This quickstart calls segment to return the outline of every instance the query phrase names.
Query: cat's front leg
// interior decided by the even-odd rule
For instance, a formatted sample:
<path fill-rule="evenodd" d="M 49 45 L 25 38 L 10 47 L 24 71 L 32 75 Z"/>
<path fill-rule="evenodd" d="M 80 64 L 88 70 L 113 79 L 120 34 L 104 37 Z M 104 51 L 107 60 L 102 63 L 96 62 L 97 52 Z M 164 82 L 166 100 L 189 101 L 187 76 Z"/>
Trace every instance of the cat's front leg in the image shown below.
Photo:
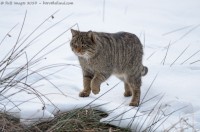
<path fill-rule="evenodd" d="M 80 97 L 88 97 L 90 95 L 91 91 L 91 86 L 90 88 L 91 81 L 93 77 L 93 75 L 89 72 L 85 70 L 83 72 L 83 88 L 84 86 L 83 92 L 82 90 L 79 94 Z"/>
<path fill-rule="evenodd" d="M 101 83 L 102 83 L 108 79 L 110 75 L 109 74 L 105 74 L 97 73 L 94 75 L 94 77 L 91 82 L 91 86 L 90 84 L 93 93 L 96 94 L 98 94 L 100 91 L 100 87 Z"/>
<path fill-rule="evenodd" d="M 79 94 L 80 97 L 88 97 L 90 95 L 91 91 L 90 84 L 92 79 L 89 77 L 83 77 L 83 83 L 84 87 L 83 92 L 82 90 Z"/>

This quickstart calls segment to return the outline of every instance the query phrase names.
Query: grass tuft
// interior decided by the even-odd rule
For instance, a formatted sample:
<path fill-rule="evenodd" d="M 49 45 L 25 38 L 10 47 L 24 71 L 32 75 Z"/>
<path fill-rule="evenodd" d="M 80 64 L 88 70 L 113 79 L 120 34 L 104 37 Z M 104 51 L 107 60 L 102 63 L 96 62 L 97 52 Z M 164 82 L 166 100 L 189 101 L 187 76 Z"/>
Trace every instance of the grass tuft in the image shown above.
<path fill-rule="evenodd" d="M 75 114 L 73 113 L 77 111 L 72 111 L 56 115 L 56 117 L 52 120 L 47 122 L 43 122 L 30 127 L 24 127 L 20 124 L 19 119 L 13 117 L 2 113 L 0 113 L 0 131 L 3 132 L 8 132 L 12 131 L 25 132 L 23 131 L 30 132 L 41 132 L 45 131 L 50 132 L 76 132 L 111 132 L 130 132 L 130 130 L 128 129 L 121 128 L 114 126 L 106 124 L 100 123 L 99 120 L 107 116 L 107 114 L 103 112 L 92 109 L 80 109 L 77 114 L 73 115 Z M 56 123 L 56 127 L 53 129 L 51 129 L 53 125 L 55 125 Z M 71 117 L 69 120 L 69 116 Z"/>

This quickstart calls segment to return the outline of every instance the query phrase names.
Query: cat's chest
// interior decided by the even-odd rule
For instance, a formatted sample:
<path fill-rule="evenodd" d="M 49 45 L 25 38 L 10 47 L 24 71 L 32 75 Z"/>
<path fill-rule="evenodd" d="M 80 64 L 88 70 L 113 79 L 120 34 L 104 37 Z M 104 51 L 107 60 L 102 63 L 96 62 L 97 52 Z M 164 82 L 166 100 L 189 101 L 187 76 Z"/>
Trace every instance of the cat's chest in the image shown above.
<path fill-rule="evenodd" d="M 80 58 L 79 61 L 82 67 L 83 65 L 85 68 L 94 69 L 98 66 L 98 62 L 95 60 L 90 59 Z"/>
<path fill-rule="evenodd" d="M 84 62 L 87 66 L 92 68 L 93 67 L 99 66 L 97 65 L 99 64 L 98 61 L 91 59 L 85 59 Z"/>

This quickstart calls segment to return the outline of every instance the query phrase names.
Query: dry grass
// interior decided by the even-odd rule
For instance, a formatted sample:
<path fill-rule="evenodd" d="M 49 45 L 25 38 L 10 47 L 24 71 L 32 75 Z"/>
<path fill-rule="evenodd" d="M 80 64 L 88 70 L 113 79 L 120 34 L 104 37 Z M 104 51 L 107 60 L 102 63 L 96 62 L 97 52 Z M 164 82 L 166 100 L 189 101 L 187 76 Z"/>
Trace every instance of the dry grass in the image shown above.
<path fill-rule="evenodd" d="M 84 109 L 77 111 L 78 110 L 57 115 L 53 120 L 47 122 L 43 122 L 39 124 L 29 127 L 24 127 L 20 124 L 19 119 L 17 119 L 11 116 L 4 114 L 0 113 L 0 131 L 3 132 L 12 132 L 16 131 L 21 132 L 27 131 L 28 132 L 41 132 L 45 131 L 54 132 L 128 132 L 131 130 L 116 127 L 111 125 L 104 124 L 99 122 L 100 119 L 107 116 L 107 114 L 103 112 L 91 109 L 87 109 L 83 110 Z M 73 113 L 76 112 L 76 114 Z M 70 119 L 69 118 L 70 115 Z"/>
<path fill-rule="evenodd" d="M 0 113 L 0 131 L 3 132 L 9 132 L 20 131 L 24 130 L 22 128 L 22 126 L 19 121 L 19 119 L 13 117 L 3 113 Z"/>

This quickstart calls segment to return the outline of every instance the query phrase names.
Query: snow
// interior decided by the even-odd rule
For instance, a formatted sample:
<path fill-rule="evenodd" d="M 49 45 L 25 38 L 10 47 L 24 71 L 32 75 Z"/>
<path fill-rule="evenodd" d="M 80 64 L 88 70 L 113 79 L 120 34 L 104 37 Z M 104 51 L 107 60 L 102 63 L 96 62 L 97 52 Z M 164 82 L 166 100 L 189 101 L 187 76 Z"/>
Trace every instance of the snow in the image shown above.
<path fill-rule="evenodd" d="M 200 51 L 200 40 L 199 36 L 200 32 L 199 24 L 200 20 L 199 9 L 200 2 L 197 0 L 190 1 L 186 0 L 162 1 L 158 0 L 134 0 L 130 1 L 126 0 L 121 0 L 117 1 L 111 0 L 105 0 L 105 14 L 103 22 L 103 1 L 73 0 L 73 5 L 25 5 L 21 6 L 17 5 L 0 5 L 0 25 L 1 29 L 0 36 L 1 40 L 10 29 L 18 23 L 17 27 L 10 32 L 11 37 L 7 37 L 0 46 L 1 60 L 3 57 L 15 43 L 17 39 L 26 9 L 27 11 L 27 16 L 21 37 L 21 42 L 43 21 L 50 15 L 59 10 L 54 16 L 54 19 L 50 19 L 35 32 L 26 42 L 26 44 L 39 34 L 52 25 L 66 17 L 66 19 L 49 30 L 34 41 L 34 45 L 27 49 L 28 60 L 32 57 L 44 46 L 53 41 L 51 45 L 36 57 L 41 56 L 61 44 L 66 42 L 65 45 L 50 54 L 43 56 L 47 59 L 45 59 L 31 70 L 58 63 L 65 65 L 58 68 L 50 69 L 40 72 L 51 81 L 51 83 L 43 79 L 34 84 L 33 87 L 41 93 L 44 102 L 38 99 L 37 96 L 26 91 L 15 94 L 8 99 L 3 97 L 18 92 L 17 88 L 9 89 L 5 94 L 0 96 L 0 109 L 19 118 L 22 124 L 29 125 L 51 119 L 59 112 L 64 112 L 80 108 L 88 108 L 92 107 L 98 110 L 101 110 L 109 114 L 108 117 L 102 119 L 101 122 L 107 122 L 114 125 L 122 127 L 130 127 L 139 131 L 146 129 L 151 123 L 155 122 L 155 118 L 161 117 L 165 115 L 167 116 L 153 127 L 148 129 L 159 131 L 167 130 L 174 131 L 178 131 L 188 126 L 187 123 L 191 124 L 194 128 L 189 127 L 186 131 L 200 130 L 200 82 L 200 60 Z M 149 67 L 149 72 L 143 79 L 141 101 L 145 102 L 139 108 L 127 106 L 132 97 L 123 97 L 124 90 L 122 82 L 113 76 L 101 85 L 101 89 L 100 94 L 96 95 L 91 94 L 88 98 L 81 98 L 77 96 L 82 89 L 82 73 L 77 58 L 71 50 L 68 42 L 71 38 L 71 33 L 67 30 L 73 26 L 74 29 L 79 29 L 83 31 L 93 30 L 94 31 L 112 32 L 125 31 L 135 33 L 141 40 L 144 46 L 144 64 Z M 34 75 L 27 79 L 28 84 L 34 82 L 42 77 L 38 75 Z M 26 63 L 25 56 L 12 65 L 14 67 Z M 56 40 L 52 41 L 63 32 L 66 32 Z M 166 56 L 165 64 L 163 66 L 163 59 Z M 168 44 L 170 43 L 169 49 L 166 55 Z M 178 56 L 186 49 L 182 56 Z M 179 124 L 172 128 L 175 123 Z M 165 122 L 159 127 L 163 120 Z M 78 27 L 73 25 L 78 23 Z M 55 73 L 51 76 L 47 76 L 53 73 Z"/>

